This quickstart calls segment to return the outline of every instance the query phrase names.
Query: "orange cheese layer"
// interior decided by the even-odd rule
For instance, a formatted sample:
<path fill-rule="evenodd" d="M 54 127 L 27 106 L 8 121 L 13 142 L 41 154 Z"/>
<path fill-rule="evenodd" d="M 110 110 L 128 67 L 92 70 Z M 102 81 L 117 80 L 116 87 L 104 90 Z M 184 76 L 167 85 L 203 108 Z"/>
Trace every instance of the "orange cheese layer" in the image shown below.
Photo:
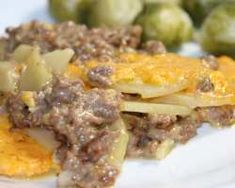
<path fill-rule="evenodd" d="M 235 87 L 231 87 L 234 85 L 234 74 L 235 65 L 234 61 L 228 58 L 224 57 L 219 59 L 221 65 L 219 70 L 215 71 L 203 66 L 200 59 L 184 57 L 172 53 L 151 56 L 151 55 L 132 53 L 125 53 L 121 54 L 116 62 L 109 61 L 107 62 L 99 62 L 95 60 L 92 60 L 86 63 L 85 70 L 81 71 L 81 75 L 85 81 L 86 79 L 85 73 L 90 69 L 94 67 L 102 65 L 109 66 L 113 67 L 115 71 L 111 78 L 114 84 L 124 84 L 130 83 L 140 85 L 150 85 L 156 87 L 164 87 L 182 84 L 183 83 L 187 85 L 185 92 L 190 93 L 195 93 L 199 80 L 205 77 L 209 77 L 214 86 L 214 91 L 205 93 L 205 95 L 217 97 L 220 96 L 234 96 L 235 91 Z"/>
<path fill-rule="evenodd" d="M 220 71 L 225 75 L 226 75 L 227 80 L 229 81 L 230 85 L 232 85 L 233 89 L 235 89 L 235 61 L 232 59 L 228 57 L 224 56 L 219 58 L 218 59 L 220 65 L 219 67 L 219 71 Z"/>
<path fill-rule="evenodd" d="M 151 84 L 156 86 L 176 84 L 174 83 L 179 82 L 189 79 L 193 75 L 201 71 L 206 70 L 200 64 L 197 60 L 186 58 L 181 57 L 173 54 L 168 54 L 152 56 L 143 54 L 129 53 L 131 54 L 122 54 L 119 58 L 118 62 L 114 63 L 115 62 L 105 62 L 104 64 L 114 67 L 115 71 L 114 75 L 112 76 L 112 80 L 116 83 L 131 83 L 129 82 L 136 83 Z M 96 61 L 92 61 L 85 63 L 89 68 L 97 66 L 99 64 L 103 64 Z"/>
<path fill-rule="evenodd" d="M 29 177 L 39 175 L 46 173 L 51 169 L 52 165 L 52 154 L 40 145 L 34 140 L 21 131 L 9 131 L 10 125 L 7 116 L 0 116 L 0 174 L 3 175 L 13 177 Z"/>

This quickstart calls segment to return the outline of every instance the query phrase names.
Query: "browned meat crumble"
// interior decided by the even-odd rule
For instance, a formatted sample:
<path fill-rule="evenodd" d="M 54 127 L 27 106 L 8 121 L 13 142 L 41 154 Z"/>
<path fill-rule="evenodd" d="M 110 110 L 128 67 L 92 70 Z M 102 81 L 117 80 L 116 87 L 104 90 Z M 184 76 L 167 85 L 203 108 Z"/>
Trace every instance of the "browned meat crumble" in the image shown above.
<path fill-rule="evenodd" d="M 211 107 L 197 108 L 190 116 L 184 117 L 165 115 L 147 115 L 135 113 L 126 113 L 122 115 L 127 124 L 127 128 L 131 135 L 127 151 L 127 157 L 154 157 L 156 150 L 160 143 L 167 139 L 171 139 L 178 143 L 185 143 L 197 134 L 197 129 L 201 126 L 203 122 L 207 122 L 213 125 L 218 126 L 227 126 L 232 125 L 235 121 L 234 106 L 224 106 L 220 107 Z"/>
<path fill-rule="evenodd" d="M 129 113 L 123 115 L 127 123 L 127 128 L 131 135 L 127 152 L 127 156 L 132 157 L 150 157 L 150 158 L 154 157 L 156 150 L 160 143 L 167 139 L 171 139 L 176 142 L 185 143 L 191 138 L 196 135 L 197 128 L 201 126 L 201 121 L 200 117 L 195 115 L 188 117 L 179 117 L 167 115 L 147 115 L 139 114 Z"/>
<path fill-rule="evenodd" d="M 54 50 L 59 49 L 70 48 L 75 51 L 75 55 L 73 59 L 74 60 L 78 59 L 83 62 L 89 59 L 94 58 L 107 59 L 111 58 L 115 58 L 117 52 L 123 52 L 123 51 L 140 49 L 142 52 L 155 53 L 165 53 L 166 49 L 162 43 L 158 41 L 150 41 L 145 44 L 141 45 L 141 40 L 142 28 L 139 26 L 132 26 L 117 28 L 109 29 L 111 28 L 99 28 L 89 29 L 84 25 L 78 25 L 72 22 L 66 22 L 59 24 L 48 24 L 36 21 L 34 21 L 29 23 L 21 25 L 18 27 L 11 27 L 6 29 L 7 36 L 6 38 L 2 38 L 1 41 L 6 41 L 5 48 L 7 53 L 4 55 L 0 55 L 1 59 L 7 58 L 14 49 L 21 44 L 37 45 L 41 48 L 43 53 Z"/>
<path fill-rule="evenodd" d="M 18 45 L 22 44 L 37 45 L 41 48 L 43 53 L 57 49 L 61 49 L 68 48 L 74 49 L 76 54 L 74 60 L 78 58 L 83 61 L 87 60 L 93 57 L 108 58 L 114 56 L 115 50 L 117 48 L 128 48 L 126 47 L 136 48 L 140 42 L 141 28 L 137 26 L 136 27 L 132 27 L 116 29 L 89 29 L 84 25 L 77 25 L 72 22 L 67 22 L 60 24 L 49 24 L 43 23 L 36 21 L 34 21 L 29 23 L 21 25 L 18 27 L 12 27 L 7 29 L 6 32 L 8 34 L 7 41 L 6 51 L 11 53 Z"/>
<path fill-rule="evenodd" d="M 41 127 L 51 130 L 57 134 L 62 144 L 59 149 L 58 153 L 62 164 L 62 171 L 58 179 L 58 187 L 68 187 L 101 188 L 113 185 L 116 178 L 119 173 L 119 169 L 107 162 L 107 156 L 111 150 L 112 144 L 118 133 L 108 128 L 119 118 L 119 112 L 118 108 L 120 101 L 120 95 L 113 90 L 92 89 L 85 92 L 82 81 L 71 81 L 64 79 L 56 79 L 52 85 L 48 86 L 43 90 L 39 92 L 34 92 L 34 98 L 36 105 L 33 109 L 27 106 L 21 99 L 22 91 L 18 94 L 10 96 L 7 103 L 7 109 L 15 128 L 36 127 Z"/>

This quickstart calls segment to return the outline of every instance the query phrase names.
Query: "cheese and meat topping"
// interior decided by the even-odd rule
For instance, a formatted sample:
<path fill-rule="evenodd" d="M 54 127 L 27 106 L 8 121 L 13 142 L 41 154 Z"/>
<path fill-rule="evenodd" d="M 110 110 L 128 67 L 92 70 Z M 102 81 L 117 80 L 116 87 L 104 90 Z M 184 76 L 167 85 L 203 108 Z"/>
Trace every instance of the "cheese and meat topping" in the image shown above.
<path fill-rule="evenodd" d="M 235 61 L 227 57 L 217 58 L 210 56 L 199 59 L 184 57 L 166 52 L 164 47 L 159 41 L 147 41 L 145 45 L 140 43 L 141 28 L 136 26 L 114 29 L 101 28 L 95 29 L 89 29 L 84 26 L 78 26 L 71 22 L 53 25 L 36 22 L 32 22 L 15 28 L 7 29 L 7 37 L 0 38 L 0 57 L 3 61 L 0 65 L 1 115 L 0 120 L 0 174 L 16 177 L 20 176 L 25 177 L 38 175 L 46 172 L 52 168 L 55 159 L 60 165 L 57 187 L 102 188 L 112 186 L 120 172 L 124 157 L 143 157 L 163 159 L 177 143 L 185 143 L 191 138 L 196 135 L 198 127 L 204 122 L 208 122 L 213 125 L 222 127 L 232 125 L 235 121 L 235 88 L 234 81 Z M 37 129 L 49 131 L 56 140 L 56 144 L 47 141 L 36 131 Z M 16 150 L 23 154 L 19 157 L 13 158 L 11 154 L 16 154 Z M 2 115 L 8 114 L 10 123 Z M 50 158 L 54 151 L 54 161 Z"/>

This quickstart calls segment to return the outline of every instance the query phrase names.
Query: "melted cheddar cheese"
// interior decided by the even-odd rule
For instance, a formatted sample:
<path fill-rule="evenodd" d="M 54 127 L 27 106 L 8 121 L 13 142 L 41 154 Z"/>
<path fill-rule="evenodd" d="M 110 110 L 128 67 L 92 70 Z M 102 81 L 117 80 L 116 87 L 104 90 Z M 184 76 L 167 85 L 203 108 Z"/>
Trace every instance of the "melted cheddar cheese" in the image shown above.
<path fill-rule="evenodd" d="M 233 87 L 235 82 L 234 70 L 235 68 L 234 61 L 226 57 L 220 58 L 219 61 L 221 65 L 219 70 L 215 71 L 206 67 L 202 63 L 200 59 L 191 58 L 187 57 L 183 57 L 176 54 L 170 54 L 172 53 L 151 56 L 151 55 L 132 53 L 122 53 L 116 62 L 109 61 L 107 62 L 99 62 L 96 60 L 92 60 L 87 62 L 81 75 L 85 81 L 86 79 L 86 72 L 92 68 L 103 65 L 104 66 L 110 66 L 114 68 L 114 72 L 111 78 L 113 85 L 128 84 L 133 84 L 137 86 L 151 86 L 159 88 L 162 87 L 172 89 L 172 86 L 183 86 L 181 87 L 177 87 L 180 91 L 184 90 L 184 92 L 189 93 L 195 93 L 212 97 L 221 97 L 228 96 L 230 97 L 235 95 L 235 87 Z M 209 78 L 212 83 L 213 83 L 214 87 L 213 91 L 208 92 L 204 93 L 198 93 L 197 89 L 197 85 L 202 78 Z M 170 94 L 170 92 L 162 92 L 162 97 L 165 94 Z"/>
<path fill-rule="evenodd" d="M 22 131 L 10 131 L 9 129 L 11 126 L 6 116 L 0 116 L 0 175 L 3 175 L 13 177 L 30 177 L 43 174 L 48 172 L 52 167 L 52 153 L 48 151 L 40 145 L 34 140 L 28 136 Z"/>

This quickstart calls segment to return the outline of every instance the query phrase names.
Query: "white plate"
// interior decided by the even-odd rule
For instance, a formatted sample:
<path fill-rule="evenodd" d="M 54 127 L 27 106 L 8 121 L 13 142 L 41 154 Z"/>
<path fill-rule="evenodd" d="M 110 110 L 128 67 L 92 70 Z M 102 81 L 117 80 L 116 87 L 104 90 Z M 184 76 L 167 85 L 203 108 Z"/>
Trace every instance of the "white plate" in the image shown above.
<path fill-rule="evenodd" d="M 147 160 L 129 161 L 125 162 L 122 173 L 117 182 L 116 188 L 201 188 L 235 188 L 235 128 L 216 130 L 205 125 L 199 129 L 199 135 L 191 140 L 185 145 L 178 146 L 164 161 L 145 161 Z M 49 16 L 47 9 L 47 0 L 1 0 L 0 17 L 0 33 L 3 33 L 5 27 L 10 26 L 14 26 L 27 21 L 34 19 L 51 22 L 52 20 Z M 53 177 L 41 180 L 17 181 L 2 178 L 0 184 L 0 188 L 55 188 L 55 178 Z M 194 44 L 190 43 L 183 46 L 180 53 L 184 55 L 197 56 L 201 54 L 200 48 Z"/>

